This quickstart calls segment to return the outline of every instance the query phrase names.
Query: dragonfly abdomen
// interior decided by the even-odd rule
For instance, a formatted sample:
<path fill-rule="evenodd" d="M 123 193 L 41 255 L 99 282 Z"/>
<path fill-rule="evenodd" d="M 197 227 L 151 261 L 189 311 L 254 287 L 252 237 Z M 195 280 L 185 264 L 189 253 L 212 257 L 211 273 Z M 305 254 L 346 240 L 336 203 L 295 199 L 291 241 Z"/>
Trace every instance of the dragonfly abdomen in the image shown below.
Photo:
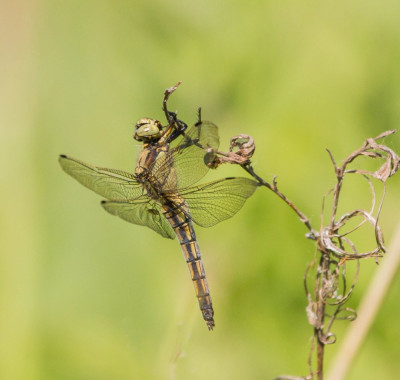
<path fill-rule="evenodd" d="M 182 209 L 183 203 L 179 207 L 170 205 L 164 205 L 163 210 L 165 216 L 174 230 L 181 245 L 182 249 L 194 286 L 196 295 L 203 317 L 209 329 L 212 330 L 215 325 L 213 317 L 214 313 L 208 285 L 199 247 L 196 238 L 192 222 L 188 216 Z"/>

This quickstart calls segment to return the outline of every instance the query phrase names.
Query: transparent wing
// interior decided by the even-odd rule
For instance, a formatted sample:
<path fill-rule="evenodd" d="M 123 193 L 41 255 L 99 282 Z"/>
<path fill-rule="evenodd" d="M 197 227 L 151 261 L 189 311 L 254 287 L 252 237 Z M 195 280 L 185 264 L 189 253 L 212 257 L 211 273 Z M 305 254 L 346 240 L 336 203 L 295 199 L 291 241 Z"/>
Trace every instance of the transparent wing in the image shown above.
<path fill-rule="evenodd" d="M 151 169 L 152 174 L 158 179 L 160 183 L 173 184 L 178 188 L 185 188 L 197 182 L 206 174 L 209 169 L 206 163 L 210 158 L 210 153 L 207 152 L 207 148 L 219 149 L 219 142 L 218 127 L 213 123 L 204 121 L 191 127 L 178 144 L 156 161 Z M 175 189 L 166 187 L 165 191 L 171 191 Z M 174 176 L 172 180 L 168 177 Z"/>
<path fill-rule="evenodd" d="M 238 177 L 231 177 L 191 187 L 180 191 L 178 196 L 182 196 L 189 208 L 190 215 L 195 223 L 203 227 L 210 227 L 235 215 L 245 203 L 246 199 L 252 195 L 258 186 L 258 183 L 250 179 Z"/>
<path fill-rule="evenodd" d="M 165 238 L 174 239 L 175 235 L 174 231 L 162 213 L 160 204 L 152 201 L 149 201 L 147 197 L 143 197 L 130 202 L 106 201 L 102 201 L 101 203 L 104 209 L 113 215 L 117 216 L 128 222 L 138 225 L 147 226 Z"/>
<path fill-rule="evenodd" d="M 143 194 L 142 187 L 133 174 L 118 170 L 98 167 L 88 164 L 65 155 L 60 155 L 59 160 L 61 166 L 63 170 L 74 178 L 83 185 L 100 195 L 106 198 L 120 201 L 125 200 L 132 200 L 137 198 Z"/>

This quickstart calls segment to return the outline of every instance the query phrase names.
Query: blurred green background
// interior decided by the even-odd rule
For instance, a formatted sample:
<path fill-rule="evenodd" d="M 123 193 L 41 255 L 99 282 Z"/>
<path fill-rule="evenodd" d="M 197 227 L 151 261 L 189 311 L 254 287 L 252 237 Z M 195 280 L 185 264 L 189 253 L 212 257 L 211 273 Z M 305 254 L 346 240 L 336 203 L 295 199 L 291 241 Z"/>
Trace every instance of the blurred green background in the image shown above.
<path fill-rule="evenodd" d="M 322 197 L 335 183 L 334 173 L 325 148 L 330 148 L 338 161 L 362 144 L 363 139 L 400 126 L 400 3 L 396 0 L 368 1 L 179 1 L 5 1 L 0 4 L 1 188 L 2 204 L 0 218 L 1 257 L 0 268 L 0 379 L 269 379 L 284 373 L 303 375 L 308 373 L 307 360 L 312 330 L 306 321 L 303 273 L 314 254 L 313 242 L 304 239 L 305 228 L 287 206 L 266 189 L 259 189 L 236 217 L 210 229 L 196 228 L 215 305 L 216 329 L 210 333 L 203 322 L 178 242 L 166 240 L 148 229 L 129 224 L 105 213 L 99 205 L 100 198 L 63 173 L 56 159 L 61 152 L 97 165 L 133 171 L 139 147 L 132 137 L 134 122 L 141 117 L 163 118 L 161 103 L 163 90 L 180 80 L 184 83 L 171 98 L 170 107 L 178 110 L 183 121 L 195 122 L 197 106 L 203 106 L 203 118 L 219 124 L 223 150 L 227 148 L 231 135 L 249 133 L 256 140 L 255 170 L 268 181 L 277 174 L 281 190 L 318 226 Z M 396 379 L 400 370 L 400 331 L 398 325 L 400 282 L 397 278 L 353 366 L 349 379 Z M 400 179 L 390 179 L 381 223 L 389 242 L 400 214 Z M 363 262 L 360 281 L 349 306 L 356 307 L 377 266 L 372 262 Z M 327 348 L 327 369 L 348 325 L 339 321 L 334 329 L 339 343 Z M 364 183 L 348 192 L 349 199 L 369 199 L 369 189 Z M 220 168 L 214 176 L 245 175 L 237 167 Z M 399 152 L 400 135 L 394 135 L 384 141 Z"/>

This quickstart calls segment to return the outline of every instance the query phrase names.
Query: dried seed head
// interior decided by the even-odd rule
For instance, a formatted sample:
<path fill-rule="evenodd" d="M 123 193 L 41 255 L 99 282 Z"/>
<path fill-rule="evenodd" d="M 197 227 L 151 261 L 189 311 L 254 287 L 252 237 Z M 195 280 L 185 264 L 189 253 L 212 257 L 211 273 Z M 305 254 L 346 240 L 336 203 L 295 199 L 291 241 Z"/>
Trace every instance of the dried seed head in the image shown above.
<path fill-rule="evenodd" d="M 245 165 L 250 163 L 250 159 L 253 155 L 255 150 L 255 144 L 254 140 L 251 136 L 243 134 L 231 138 L 229 152 L 212 151 L 208 151 L 209 157 L 208 161 L 206 163 L 209 167 L 215 169 L 220 165 L 224 163 L 237 164 L 241 165 Z M 238 150 L 234 151 L 235 147 Z"/>

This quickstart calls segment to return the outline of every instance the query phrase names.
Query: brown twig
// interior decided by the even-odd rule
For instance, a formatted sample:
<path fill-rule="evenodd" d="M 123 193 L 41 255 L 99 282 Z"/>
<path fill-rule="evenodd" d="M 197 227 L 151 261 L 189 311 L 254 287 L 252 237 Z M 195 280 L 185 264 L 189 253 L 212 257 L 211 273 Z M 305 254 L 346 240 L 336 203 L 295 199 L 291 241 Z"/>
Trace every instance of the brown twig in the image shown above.
<path fill-rule="evenodd" d="M 250 160 L 255 150 L 254 140 L 249 135 L 240 135 L 231 139 L 229 152 L 224 152 L 207 149 L 210 159 L 206 161 L 211 168 L 215 168 L 224 163 L 238 164 L 257 181 L 259 185 L 268 188 L 288 205 L 296 214 L 309 231 L 305 236 L 315 241 L 317 255 L 308 266 L 304 278 L 304 285 L 308 303 L 306 310 L 309 322 L 313 327 L 314 332 L 308 362 L 310 369 L 309 375 L 301 377 L 286 375 L 276 378 L 290 380 L 310 380 L 317 376 L 318 380 L 322 380 L 324 372 L 324 358 L 325 346 L 336 342 L 336 336 L 331 331 L 334 322 L 341 319 L 352 320 L 356 319 L 356 311 L 343 306 L 349 299 L 355 287 L 360 267 L 360 258 L 373 258 L 378 259 L 385 251 L 383 235 L 378 223 L 385 195 L 387 179 L 395 174 L 400 167 L 400 157 L 391 149 L 377 141 L 396 132 L 392 130 L 383 133 L 374 138 L 368 138 L 361 147 L 353 152 L 339 166 L 330 150 L 327 150 L 333 165 L 336 177 L 335 187 L 328 193 L 332 195 L 332 205 L 328 225 L 324 225 L 325 202 L 323 200 L 320 226 L 318 230 L 313 228 L 308 217 L 302 212 L 278 189 L 276 175 L 272 180 L 272 184 L 266 181 L 257 174 L 251 164 Z M 371 189 L 372 196 L 371 207 L 367 210 L 357 208 L 338 217 L 338 208 L 344 181 L 348 174 L 358 174 L 366 178 Z M 373 227 L 376 247 L 364 252 L 360 252 L 355 242 L 351 239 L 351 235 L 364 225 L 370 223 Z M 360 156 L 384 160 L 383 164 L 374 172 L 361 169 L 348 169 L 348 165 L 352 163 Z M 176 114 L 167 110 L 167 101 L 169 97 L 177 88 L 181 82 L 164 91 L 163 109 L 169 124 L 169 128 L 173 128 L 177 121 Z M 346 261 L 356 260 L 357 266 L 351 287 L 347 289 Z M 377 211 L 374 216 L 376 201 L 376 193 L 371 180 L 373 178 L 384 184 L 383 194 L 379 202 Z M 342 230 L 354 217 L 361 217 L 361 222 L 347 232 Z M 308 279 L 312 268 L 315 268 L 314 292 L 308 286 Z M 313 353 L 316 348 L 316 370 L 313 369 L 312 361 Z"/>
<path fill-rule="evenodd" d="M 287 204 L 298 216 L 301 222 L 305 224 L 309 231 L 308 237 L 315 240 L 317 233 L 312 227 L 310 222 L 306 215 L 299 210 L 283 193 L 278 190 L 276 175 L 273 179 L 272 184 L 269 183 L 256 174 L 251 164 L 250 160 L 255 151 L 255 145 L 253 137 L 243 134 L 231 138 L 229 152 L 215 151 L 216 155 L 213 162 L 208 165 L 211 167 L 216 168 L 223 163 L 238 164 L 258 182 L 260 186 L 264 186 L 273 192 Z M 233 150 L 239 148 L 235 151 Z"/>
<path fill-rule="evenodd" d="M 314 329 L 314 337 L 309 357 L 310 374 L 305 377 L 282 376 L 278 379 L 313 379 L 315 375 L 319 380 L 323 380 L 325 346 L 336 342 L 336 336 L 331 331 L 334 321 L 341 319 L 353 320 L 357 317 L 355 311 L 344 306 L 354 289 L 357 281 L 360 265 L 359 260 L 363 258 L 380 258 L 385 251 L 382 234 L 378 221 L 382 207 L 385 191 L 385 183 L 388 178 L 396 173 L 400 165 L 400 159 L 394 151 L 384 145 L 376 143 L 377 141 L 395 132 L 387 131 L 374 138 L 367 139 L 360 148 L 351 153 L 339 166 L 336 162 L 332 153 L 328 150 L 336 176 L 336 184 L 331 192 L 333 200 L 328 226 L 324 226 L 323 217 L 324 205 L 322 211 L 319 232 L 313 228 L 308 217 L 303 213 L 278 189 L 276 177 L 272 179 L 272 184 L 266 181 L 257 174 L 251 164 L 250 159 L 255 149 L 254 142 L 250 136 L 242 135 L 235 137 L 231 140 L 230 149 L 227 153 L 216 151 L 217 156 L 211 166 L 215 168 L 221 164 L 228 163 L 238 164 L 262 186 L 268 188 L 288 205 L 296 214 L 309 231 L 306 237 L 314 239 L 319 257 L 315 279 L 313 296 L 308 287 L 307 282 L 310 269 L 315 265 L 315 260 L 308 266 L 305 276 L 305 287 L 308 300 L 307 314 L 310 323 Z M 341 216 L 337 215 L 343 184 L 347 174 L 358 174 L 366 178 L 371 189 L 372 197 L 370 210 L 356 209 Z M 376 247 L 365 252 L 360 252 L 350 236 L 366 223 L 370 223 L 373 228 L 376 243 Z M 348 169 L 348 165 L 352 163 L 361 155 L 375 159 L 384 159 L 384 163 L 374 172 L 358 169 Z M 357 269 L 351 287 L 347 291 L 346 260 L 357 260 Z M 384 191 L 379 203 L 377 213 L 373 215 L 376 205 L 376 194 L 371 178 L 379 180 L 384 186 Z M 341 231 L 355 217 L 361 217 L 362 221 L 345 233 Z M 316 371 L 312 369 L 311 355 L 316 347 Z M 238 144 L 238 139 L 244 139 L 246 143 Z M 326 312 L 328 308 L 333 309 L 331 313 Z M 236 152 L 232 152 L 235 147 L 239 148 Z"/>
<path fill-rule="evenodd" d="M 171 113 L 167 108 L 167 102 L 171 94 L 175 91 L 176 91 L 179 86 L 182 82 L 183 81 L 180 81 L 175 84 L 175 85 L 168 88 L 164 91 L 163 106 L 163 110 L 165 114 L 167 120 L 168 120 L 170 126 L 174 121 L 174 119 L 171 115 Z"/>

